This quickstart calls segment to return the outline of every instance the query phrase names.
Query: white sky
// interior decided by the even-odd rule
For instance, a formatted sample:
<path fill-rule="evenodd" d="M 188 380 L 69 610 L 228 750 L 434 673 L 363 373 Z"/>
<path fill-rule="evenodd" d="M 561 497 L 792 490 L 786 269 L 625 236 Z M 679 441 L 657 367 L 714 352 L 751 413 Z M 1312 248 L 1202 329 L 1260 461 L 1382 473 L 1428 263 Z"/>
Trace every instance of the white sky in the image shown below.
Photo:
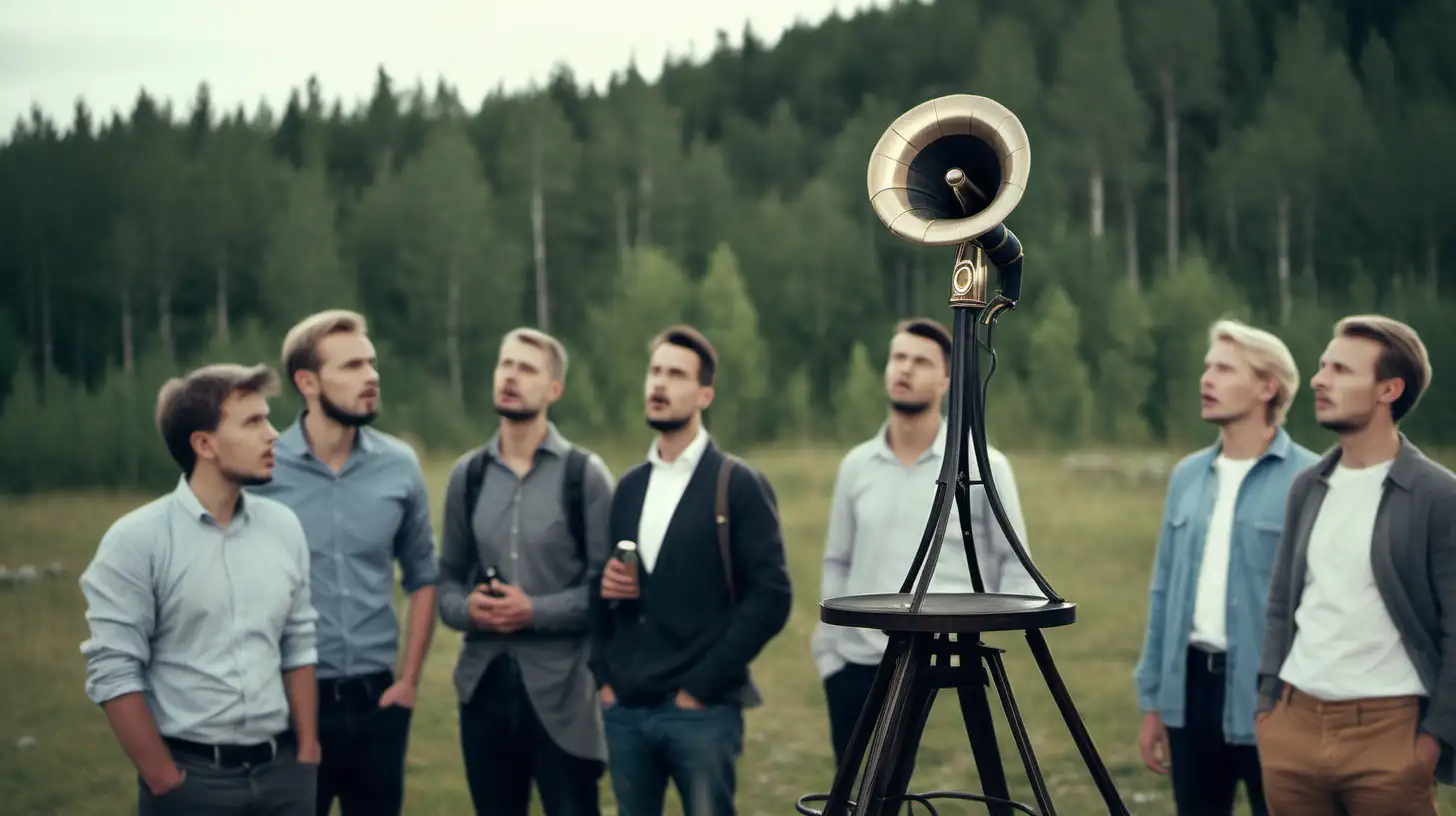
<path fill-rule="evenodd" d="M 83 96 L 98 122 L 116 109 L 126 116 L 142 88 L 173 103 L 174 115 L 185 116 L 200 81 L 208 81 L 215 106 L 232 111 L 240 102 L 251 112 L 264 97 L 280 115 L 291 88 L 302 89 L 310 73 L 317 76 L 326 99 L 341 98 L 347 109 L 371 93 L 377 66 L 383 64 L 401 90 L 420 80 L 428 90 L 439 76 L 455 87 L 470 110 L 498 83 L 510 90 L 546 78 L 557 61 L 568 63 L 581 83 L 599 85 L 635 55 L 639 71 L 654 80 L 665 54 L 707 57 L 721 28 L 737 43 L 746 20 L 767 45 L 798 20 L 815 24 L 836 8 L 846 17 L 865 7 L 884 5 L 884 0 L 657 0 L 541 0 L 534 5 L 518 0 L 254 0 L 236 3 L 185 0 L 0 0 L 0 143 L 7 142 L 15 121 L 37 103 L 63 130 L 69 126 L 76 98 Z"/>

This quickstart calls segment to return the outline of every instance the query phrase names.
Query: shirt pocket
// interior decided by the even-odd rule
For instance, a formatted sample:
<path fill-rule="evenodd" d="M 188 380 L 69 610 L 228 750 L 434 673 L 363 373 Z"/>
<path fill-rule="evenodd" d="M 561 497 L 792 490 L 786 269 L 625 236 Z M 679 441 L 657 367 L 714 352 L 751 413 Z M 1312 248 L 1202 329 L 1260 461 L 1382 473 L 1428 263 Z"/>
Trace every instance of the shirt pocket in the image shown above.
<path fill-rule="evenodd" d="M 1283 524 L 1271 521 L 1255 520 L 1251 523 L 1247 541 L 1241 549 L 1246 564 L 1257 580 L 1267 585 L 1272 576 L 1273 569 L 1283 529 Z"/>

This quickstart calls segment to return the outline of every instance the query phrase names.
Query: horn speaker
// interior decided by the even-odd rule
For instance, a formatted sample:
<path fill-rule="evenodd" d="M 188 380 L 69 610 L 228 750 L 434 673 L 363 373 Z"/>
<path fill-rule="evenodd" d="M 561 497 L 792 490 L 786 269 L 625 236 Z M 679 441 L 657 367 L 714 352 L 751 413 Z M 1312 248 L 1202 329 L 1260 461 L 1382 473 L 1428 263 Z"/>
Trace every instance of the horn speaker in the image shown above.
<path fill-rule="evenodd" d="M 1004 223 L 1025 195 L 1030 172 L 1030 144 L 1020 120 L 1003 105 L 983 96 L 957 94 L 930 99 L 905 112 L 888 127 L 872 150 L 866 176 L 870 206 L 892 234 L 913 245 L 956 248 L 949 297 L 953 320 L 948 440 L 922 540 L 898 590 L 822 599 L 819 617 L 824 624 L 879 630 L 888 636 L 887 647 L 828 793 L 802 796 L 795 807 L 806 816 L 897 813 L 904 802 L 956 799 L 984 802 L 992 816 L 1056 813 L 998 649 L 981 640 L 986 632 L 1022 631 L 1048 689 L 1110 815 L 1126 816 L 1127 810 L 1056 667 L 1042 629 L 1074 624 L 1077 607 L 1060 596 L 1032 561 L 1007 516 L 989 467 L 985 423 L 985 385 L 996 364 L 991 334 L 998 317 L 1015 307 L 1021 291 L 1022 244 Z M 955 688 L 965 728 L 984 794 L 950 791 L 907 793 L 923 729 L 938 690 Z M 986 592 L 973 538 L 971 487 L 980 486 L 997 526 L 1040 595 Z M 972 592 L 929 592 L 955 498 Z M 1011 799 L 986 686 L 994 685 L 1036 802 L 1036 809 Z M 990 371 L 982 378 L 982 352 L 990 356 Z M 997 270 L 998 290 L 990 292 L 990 269 Z"/>

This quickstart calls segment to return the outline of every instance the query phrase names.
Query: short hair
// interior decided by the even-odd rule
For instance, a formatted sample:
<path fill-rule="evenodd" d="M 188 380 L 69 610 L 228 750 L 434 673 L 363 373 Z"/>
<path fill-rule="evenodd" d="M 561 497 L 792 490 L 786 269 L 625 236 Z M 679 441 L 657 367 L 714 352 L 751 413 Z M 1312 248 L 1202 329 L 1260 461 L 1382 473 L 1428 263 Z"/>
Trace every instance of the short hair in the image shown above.
<path fill-rule="evenodd" d="M 1367 338 L 1380 344 L 1381 350 L 1376 367 L 1377 381 L 1398 378 L 1404 382 L 1403 392 L 1391 406 L 1392 421 L 1398 422 L 1414 409 L 1431 382 L 1432 369 L 1426 347 L 1416 331 L 1407 324 L 1381 315 L 1367 314 L 1344 317 L 1335 324 L 1334 336 Z"/>
<path fill-rule="evenodd" d="M 907 333 L 933 341 L 941 348 L 944 358 L 945 367 L 949 370 L 951 366 L 953 347 L 952 338 L 950 333 L 943 324 L 929 317 L 915 317 L 902 320 L 895 327 L 895 334 Z"/>
<path fill-rule="evenodd" d="M 1285 424 L 1288 414 L 1299 388 L 1299 371 L 1293 355 L 1285 343 L 1271 332 L 1254 327 L 1232 318 L 1214 321 L 1209 331 L 1209 344 L 1221 341 L 1230 342 L 1242 350 L 1257 377 L 1272 378 L 1277 382 L 1277 391 L 1268 406 L 1268 420 L 1276 426 Z"/>
<path fill-rule="evenodd" d="M 568 365 L 568 355 L 563 345 L 559 340 L 547 333 L 530 327 L 519 327 L 508 332 L 502 339 L 502 345 L 512 340 L 518 340 L 546 352 L 550 363 L 550 373 L 553 379 L 564 381 Z"/>
<path fill-rule="evenodd" d="M 219 363 L 198 368 L 181 377 L 171 378 L 162 385 L 158 392 L 155 421 L 160 434 L 171 456 L 186 476 L 190 477 L 196 465 L 196 455 L 191 446 L 191 437 L 195 432 L 214 432 L 221 422 L 224 403 L 233 395 L 258 393 L 268 396 L 276 395 L 280 381 L 275 370 L 264 364 L 246 366 L 230 363 Z"/>
<path fill-rule="evenodd" d="M 700 331 L 689 325 L 681 324 L 669 327 L 656 335 L 649 344 L 649 354 L 665 343 L 692 350 L 700 359 L 699 384 L 709 386 L 714 385 L 718 360 L 716 351 L 711 343 Z"/>
<path fill-rule="evenodd" d="M 367 322 L 361 314 L 350 310 L 333 309 L 319 312 L 305 318 L 293 326 L 285 336 L 282 349 L 282 362 L 289 382 L 297 389 L 295 373 L 302 370 L 317 372 L 322 362 L 318 353 L 318 346 L 324 338 L 335 333 L 367 333 Z"/>

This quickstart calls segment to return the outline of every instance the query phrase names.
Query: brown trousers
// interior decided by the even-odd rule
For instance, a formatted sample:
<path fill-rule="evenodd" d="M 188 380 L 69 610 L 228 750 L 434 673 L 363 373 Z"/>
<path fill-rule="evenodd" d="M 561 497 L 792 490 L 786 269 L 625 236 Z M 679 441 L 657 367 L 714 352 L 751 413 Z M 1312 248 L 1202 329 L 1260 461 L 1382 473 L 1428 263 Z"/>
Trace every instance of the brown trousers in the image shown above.
<path fill-rule="evenodd" d="M 1414 751 L 1421 698 L 1410 696 L 1335 702 L 1322 701 L 1287 685 L 1274 709 L 1256 727 L 1265 795 L 1271 816 L 1433 816 L 1437 813 L 1435 778 L 1424 767 Z"/>

